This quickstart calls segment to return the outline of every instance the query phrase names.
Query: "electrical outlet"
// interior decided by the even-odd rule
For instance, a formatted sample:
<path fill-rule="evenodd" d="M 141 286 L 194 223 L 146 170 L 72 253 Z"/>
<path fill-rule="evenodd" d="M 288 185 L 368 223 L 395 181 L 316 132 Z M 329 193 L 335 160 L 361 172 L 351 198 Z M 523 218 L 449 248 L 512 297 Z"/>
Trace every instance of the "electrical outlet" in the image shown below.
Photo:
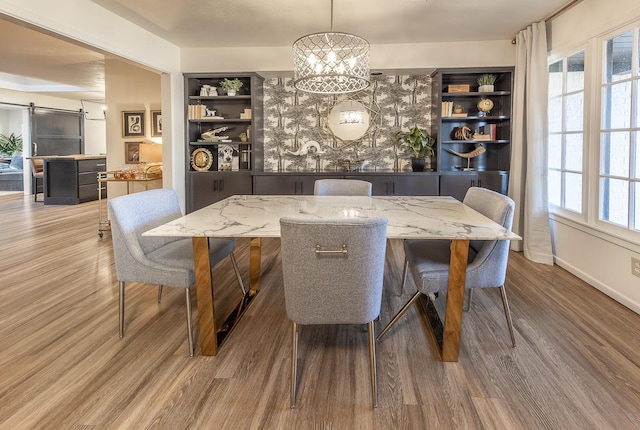
<path fill-rule="evenodd" d="M 631 271 L 632 275 L 634 275 L 640 277 L 640 258 L 632 257 L 631 258 Z"/>

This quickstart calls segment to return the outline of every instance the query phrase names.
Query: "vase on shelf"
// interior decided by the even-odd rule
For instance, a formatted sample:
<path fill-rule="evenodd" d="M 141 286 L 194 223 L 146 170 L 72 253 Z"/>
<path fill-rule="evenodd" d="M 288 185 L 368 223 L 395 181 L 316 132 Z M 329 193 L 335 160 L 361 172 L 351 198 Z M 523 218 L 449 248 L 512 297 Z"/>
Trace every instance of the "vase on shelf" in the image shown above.
<path fill-rule="evenodd" d="M 229 89 L 228 91 L 227 89 L 227 95 L 230 96 L 235 96 L 236 94 L 236 90 Z"/>
<path fill-rule="evenodd" d="M 479 87 L 478 92 L 494 92 L 494 85 L 482 85 L 480 86 Z"/>
<path fill-rule="evenodd" d="M 426 164 L 426 158 L 424 157 L 411 157 L 411 161 L 412 171 L 415 172 L 421 172 L 425 170 Z"/>

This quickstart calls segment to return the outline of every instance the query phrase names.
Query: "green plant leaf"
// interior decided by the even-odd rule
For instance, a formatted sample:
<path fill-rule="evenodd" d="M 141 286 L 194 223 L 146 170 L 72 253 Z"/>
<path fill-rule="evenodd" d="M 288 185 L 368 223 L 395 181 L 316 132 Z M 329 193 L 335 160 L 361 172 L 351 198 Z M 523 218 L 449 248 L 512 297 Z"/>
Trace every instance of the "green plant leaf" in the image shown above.
<path fill-rule="evenodd" d="M 0 153 L 5 154 L 11 156 L 17 152 L 22 152 L 23 140 L 21 135 L 16 136 L 15 133 L 11 133 L 9 136 L 3 135 L 5 134 L 0 134 Z"/>
<path fill-rule="evenodd" d="M 398 143 L 406 145 L 413 151 L 416 158 L 421 158 L 427 156 L 427 155 L 431 157 L 435 154 L 434 148 L 435 142 L 435 138 L 431 137 L 427 131 L 416 126 L 405 132 L 399 132 L 396 136 Z"/>

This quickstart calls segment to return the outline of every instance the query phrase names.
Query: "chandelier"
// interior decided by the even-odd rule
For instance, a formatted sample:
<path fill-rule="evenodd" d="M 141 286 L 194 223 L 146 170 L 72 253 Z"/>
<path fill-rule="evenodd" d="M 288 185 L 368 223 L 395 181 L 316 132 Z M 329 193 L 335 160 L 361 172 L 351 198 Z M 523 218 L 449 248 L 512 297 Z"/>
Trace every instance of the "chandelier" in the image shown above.
<path fill-rule="evenodd" d="M 362 110 L 356 109 L 353 101 L 349 101 L 348 103 L 344 103 L 348 106 L 339 112 L 339 124 L 343 125 L 364 124 L 364 113 Z"/>
<path fill-rule="evenodd" d="M 369 56 L 369 43 L 361 37 L 351 34 L 339 32 L 333 32 L 333 0 L 331 0 L 331 32 L 309 34 L 300 38 L 293 43 L 294 63 L 294 87 L 302 91 L 323 94 L 335 94 L 356 92 L 367 88 L 370 83 Z"/>

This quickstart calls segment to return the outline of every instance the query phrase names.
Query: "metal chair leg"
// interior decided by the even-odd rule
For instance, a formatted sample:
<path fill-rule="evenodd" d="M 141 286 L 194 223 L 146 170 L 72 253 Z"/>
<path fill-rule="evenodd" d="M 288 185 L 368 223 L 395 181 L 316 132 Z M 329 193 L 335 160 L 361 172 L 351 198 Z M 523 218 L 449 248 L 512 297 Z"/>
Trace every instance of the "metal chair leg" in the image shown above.
<path fill-rule="evenodd" d="M 296 322 L 292 322 L 292 336 L 291 359 L 291 385 L 290 389 L 291 397 L 291 409 L 294 409 L 296 405 L 296 396 L 297 374 L 297 358 L 298 336 L 298 330 Z"/>
<path fill-rule="evenodd" d="M 405 259 L 403 271 L 401 289 L 401 295 L 404 295 L 406 281 L 408 269 L 408 265 L 409 263 L 407 258 L 405 256 Z"/>
<path fill-rule="evenodd" d="M 157 302 L 160 303 L 161 303 L 161 299 L 163 290 L 163 285 L 159 285 L 158 290 Z"/>
<path fill-rule="evenodd" d="M 512 321 L 510 309 L 508 302 L 505 285 L 500 287 L 500 288 L 503 305 L 504 310 L 507 321 L 511 339 L 513 348 L 516 346 L 516 342 L 514 334 Z"/>
<path fill-rule="evenodd" d="M 234 254 L 235 253 L 231 253 L 230 256 L 238 282 L 242 291 L 243 295 L 246 295 L 246 291 L 244 285 Z"/>
<path fill-rule="evenodd" d="M 470 288 L 467 291 L 467 301 L 466 305 L 464 309 L 466 312 L 470 311 L 471 303 L 472 302 L 473 290 L 474 289 Z"/>
<path fill-rule="evenodd" d="M 187 312 L 187 319 L 188 335 L 189 349 L 190 357 L 194 357 L 194 344 L 192 324 L 192 317 L 191 304 L 190 289 L 186 287 L 185 292 Z"/>
<path fill-rule="evenodd" d="M 125 310 L 124 308 L 125 304 L 125 281 L 119 281 L 119 336 L 121 339 L 124 335 L 124 316 Z"/>
<path fill-rule="evenodd" d="M 418 290 L 407 303 L 403 307 L 393 318 L 382 331 L 377 337 L 377 341 L 380 341 L 381 339 L 390 329 L 404 314 L 415 301 L 419 298 L 422 293 Z"/>
<path fill-rule="evenodd" d="M 375 337 L 374 329 L 374 325 L 373 321 L 368 323 L 369 352 L 370 364 L 371 381 L 373 408 L 377 408 L 378 391 L 377 386 L 376 354 Z"/>

